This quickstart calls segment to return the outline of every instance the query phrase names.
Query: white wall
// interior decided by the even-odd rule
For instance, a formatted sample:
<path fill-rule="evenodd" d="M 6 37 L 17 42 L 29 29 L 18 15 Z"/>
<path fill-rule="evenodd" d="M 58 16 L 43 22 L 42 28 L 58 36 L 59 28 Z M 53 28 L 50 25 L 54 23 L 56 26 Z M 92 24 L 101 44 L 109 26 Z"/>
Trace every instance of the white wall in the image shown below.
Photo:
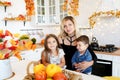
<path fill-rule="evenodd" d="M 90 38 L 90 40 L 92 36 L 95 36 L 97 38 L 100 45 L 110 44 L 114 44 L 118 47 L 120 47 L 120 18 L 110 17 L 103 17 L 105 18 L 101 17 L 103 18 L 98 18 L 100 19 L 96 21 L 96 24 L 93 29 L 84 29 L 80 30 L 82 31 L 82 34 L 87 34 Z M 102 11 L 100 10 L 104 11 L 113 10 L 117 9 L 120 10 L 120 0 L 80 0 L 80 16 L 78 17 L 76 17 L 78 25 L 79 28 L 83 27 L 88 28 L 90 27 L 88 17 L 89 19 L 89 16 L 93 14 L 95 12 Z"/>
<path fill-rule="evenodd" d="M 80 32 L 82 32 L 82 34 L 86 34 L 89 35 L 90 39 L 93 35 L 94 36 L 97 38 L 100 45 L 111 44 L 115 44 L 115 45 L 120 47 L 120 36 L 119 38 L 120 30 L 120 20 L 117 19 L 112 17 L 113 18 L 110 17 L 106 18 L 100 18 L 100 19 L 96 24 L 92 30 L 90 29 L 84 29 Z M 4 23 L 3 19 L 6 15 L 11 14 L 12 14 L 13 17 L 18 15 L 21 14 L 25 14 L 25 4 L 24 0 L 6 0 L 12 2 L 12 6 L 8 7 L 7 6 L 7 10 L 8 11 L 4 12 L 4 7 L 0 6 L 0 29 L 8 29 L 14 33 L 19 32 L 21 32 L 20 29 L 26 29 L 30 28 L 33 29 L 38 28 L 42 28 L 44 33 L 44 34 L 53 33 L 58 34 L 59 32 L 59 27 L 45 27 L 47 26 L 41 27 L 37 27 L 33 24 L 34 22 L 34 20 L 31 21 L 33 22 L 26 22 L 26 24 L 24 27 L 23 22 L 19 21 L 9 21 L 7 22 L 7 26 L 4 25 Z M 119 9 L 120 11 L 120 0 L 79 0 L 80 2 L 80 9 L 79 7 L 80 12 L 80 16 L 76 17 L 77 23 L 79 24 L 77 24 L 79 28 L 84 27 L 90 28 L 89 27 L 89 22 L 88 17 L 94 13 L 96 11 L 102 10 L 106 11 L 104 10 Z M 37 31 L 34 32 L 36 35 L 30 35 L 33 36 L 37 36 L 38 40 L 38 43 L 41 38 L 39 38 L 39 37 L 36 33 Z M 29 33 L 26 31 L 21 31 L 24 33 Z M 33 32 L 29 32 L 32 33 L 33 33 Z M 102 2 L 102 6 L 101 4 Z"/>

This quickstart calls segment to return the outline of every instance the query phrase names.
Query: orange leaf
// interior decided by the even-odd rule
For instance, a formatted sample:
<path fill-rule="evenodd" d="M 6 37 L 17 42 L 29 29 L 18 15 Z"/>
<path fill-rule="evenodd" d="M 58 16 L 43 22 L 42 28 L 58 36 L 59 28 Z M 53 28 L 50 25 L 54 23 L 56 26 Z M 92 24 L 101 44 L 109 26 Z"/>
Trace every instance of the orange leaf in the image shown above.
<path fill-rule="evenodd" d="M 22 59 L 19 53 L 20 52 L 16 52 L 14 56 L 16 56 L 20 61 Z"/>

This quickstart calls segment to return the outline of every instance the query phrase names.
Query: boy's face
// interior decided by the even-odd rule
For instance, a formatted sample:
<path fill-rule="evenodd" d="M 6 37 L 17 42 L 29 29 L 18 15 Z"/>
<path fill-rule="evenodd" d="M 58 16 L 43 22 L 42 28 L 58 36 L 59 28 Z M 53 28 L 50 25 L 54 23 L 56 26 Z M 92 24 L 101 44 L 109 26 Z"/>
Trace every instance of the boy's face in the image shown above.
<path fill-rule="evenodd" d="M 77 48 L 79 52 L 85 52 L 88 47 L 88 44 L 83 43 L 85 42 L 79 41 L 77 43 Z"/>

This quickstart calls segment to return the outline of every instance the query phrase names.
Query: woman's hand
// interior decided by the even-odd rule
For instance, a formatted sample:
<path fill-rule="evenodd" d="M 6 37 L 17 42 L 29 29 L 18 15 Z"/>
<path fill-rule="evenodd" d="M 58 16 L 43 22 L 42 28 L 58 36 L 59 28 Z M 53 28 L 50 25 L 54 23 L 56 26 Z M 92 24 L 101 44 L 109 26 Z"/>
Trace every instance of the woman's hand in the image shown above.
<path fill-rule="evenodd" d="M 93 61 L 87 62 L 89 61 L 84 61 L 78 64 L 80 65 L 77 66 L 80 70 L 84 70 L 93 65 Z"/>

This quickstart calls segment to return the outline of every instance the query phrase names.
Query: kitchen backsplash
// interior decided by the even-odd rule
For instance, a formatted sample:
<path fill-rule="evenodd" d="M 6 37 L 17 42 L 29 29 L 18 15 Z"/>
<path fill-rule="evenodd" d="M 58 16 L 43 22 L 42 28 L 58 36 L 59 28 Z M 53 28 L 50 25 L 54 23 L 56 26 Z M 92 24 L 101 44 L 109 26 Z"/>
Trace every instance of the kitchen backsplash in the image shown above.
<path fill-rule="evenodd" d="M 24 34 L 28 34 L 32 39 L 33 37 L 37 39 L 37 43 L 40 43 L 41 40 L 44 39 L 47 34 L 51 34 L 52 33 L 58 35 L 59 33 L 59 26 L 53 27 L 55 26 L 46 26 L 42 27 L 34 27 L 32 28 L 28 27 L 30 28 L 25 28 L 20 30 L 20 33 Z"/>

